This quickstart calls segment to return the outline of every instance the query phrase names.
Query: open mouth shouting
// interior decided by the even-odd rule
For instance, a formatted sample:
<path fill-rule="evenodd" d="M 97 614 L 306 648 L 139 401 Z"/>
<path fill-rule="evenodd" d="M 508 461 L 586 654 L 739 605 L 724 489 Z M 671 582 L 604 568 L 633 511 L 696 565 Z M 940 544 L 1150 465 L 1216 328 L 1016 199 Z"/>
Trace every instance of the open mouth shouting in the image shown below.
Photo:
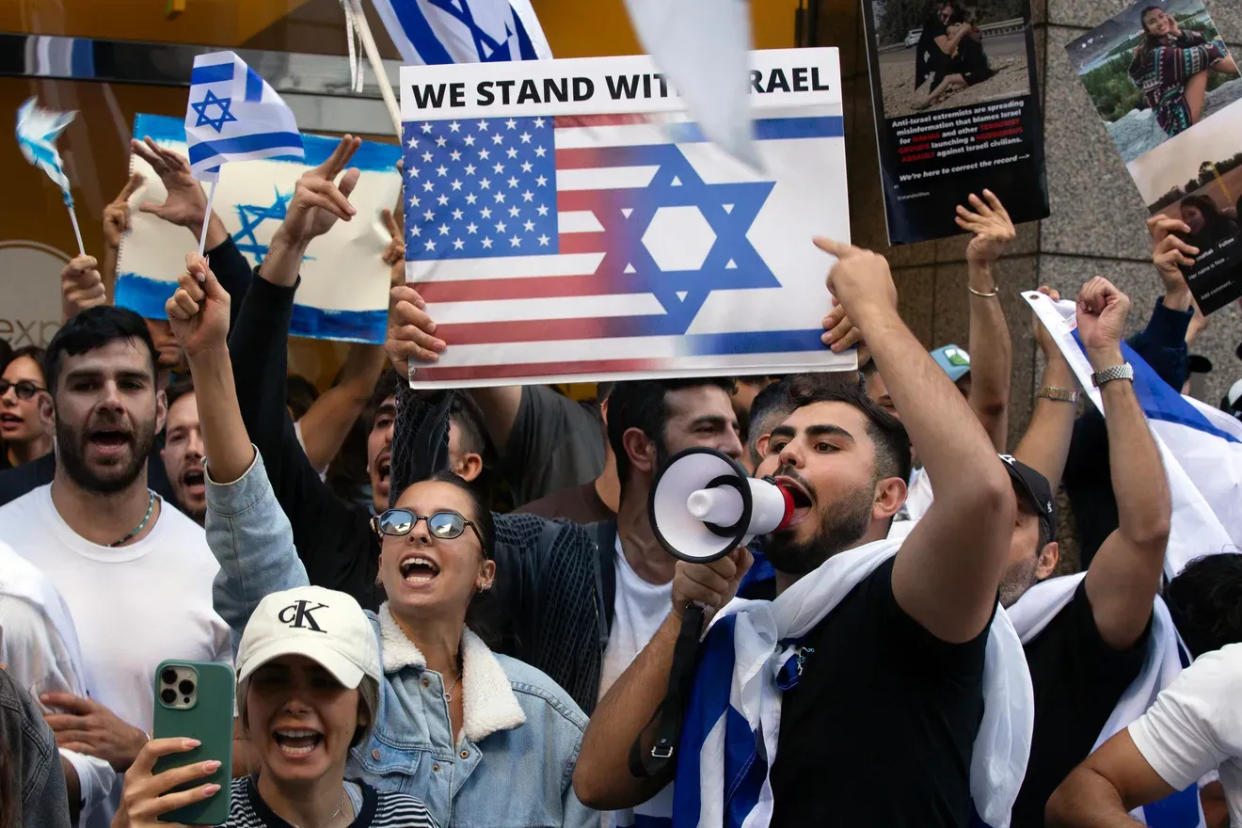
<path fill-rule="evenodd" d="M 120 427 L 109 427 L 105 426 L 91 430 L 87 433 L 85 443 L 95 457 L 103 461 L 112 462 L 121 458 L 130 448 L 133 442 L 133 435 L 127 430 Z"/>
<path fill-rule="evenodd" d="M 389 493 L 391 470 L 391 456 L 389 451 L 385 450 L 376 458 L 378 479 L 377 484 L 378 494 L 382 497 L 386 499 Z"/>
<path fill-rule="evenodd" d="M 775 482 L 790 495 L 794 508 L 793 515 L 785 525 L 785 529 L 791 529 L 803 521 L 810 513 L 814 502 L 814 498 L 809 489 L 803 482 L 790 474 L 780 474 L 774 477 Z"/>
<path fill-rule="evenodd" d="M 277 728 L 272 732 L 272 736 L 279 749 L 282 756 L 291 760 L 303 760 L 312 755 L 324 740 L 323 734 L 317 730 L 306 728 Z"/>
<path fill-rule="evenodd" d="M 181 482 L 185 496 L 190 499 L 200 499 L 205 498 L 206 486 L 204 468 L 200 465 L 191 465 L 184 470 L 181 476 Z"/>
<path fill-rule="evenodd" d="M 423 587 L 431 583 L 440 573 L 440 568 L 437 562 L 427 555 L 420 553 L 412 553 L 402 558 L 399 563 L 399 570 L 405 585 L 415 588 Z"/>

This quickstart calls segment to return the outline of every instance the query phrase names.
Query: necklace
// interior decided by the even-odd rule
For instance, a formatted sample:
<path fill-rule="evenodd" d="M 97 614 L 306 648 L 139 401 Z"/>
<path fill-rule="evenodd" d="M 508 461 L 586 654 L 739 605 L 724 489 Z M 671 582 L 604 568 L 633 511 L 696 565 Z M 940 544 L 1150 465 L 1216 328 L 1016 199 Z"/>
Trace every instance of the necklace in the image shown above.
<path fill-rule="evenodd" d="M 156 501 L 156 494 L 150 490 L 147 510 L 141 522 L 130 532 L 118 540 L 108 545 L 111 547 L 117 547 L 137 536 L 146 526 L 152 514 L 154 505 Z"/>

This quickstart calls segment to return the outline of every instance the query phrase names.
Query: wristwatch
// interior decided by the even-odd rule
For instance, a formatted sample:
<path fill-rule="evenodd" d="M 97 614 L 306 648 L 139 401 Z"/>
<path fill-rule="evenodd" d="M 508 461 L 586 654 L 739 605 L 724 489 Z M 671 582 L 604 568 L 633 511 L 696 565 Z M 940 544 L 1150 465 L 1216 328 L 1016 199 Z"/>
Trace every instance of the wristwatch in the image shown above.
<path fill-rule="evenodd" d="M 1096 387 L 1100 387 L 1111 381 L 1118 380 L 1128 380 L 1133 382 L 1134 376 L 1134 371 L 1132 365 L 1127 362 L 1119 365 L 1115 365 L 1093 373 L 1092 378 L 1093 383 Z"/>

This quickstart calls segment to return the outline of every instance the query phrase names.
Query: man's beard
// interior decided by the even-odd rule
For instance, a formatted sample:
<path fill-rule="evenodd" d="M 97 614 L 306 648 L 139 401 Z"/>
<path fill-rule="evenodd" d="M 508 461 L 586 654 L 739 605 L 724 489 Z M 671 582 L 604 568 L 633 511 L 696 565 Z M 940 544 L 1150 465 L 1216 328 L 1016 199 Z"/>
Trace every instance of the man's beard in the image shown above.
<path fill-rule="evenodd" d="M 872 517 L 873 494 L 870 490 L 860 489 L 830 504 L 821 518 L 818 531 L 808 543 L 796 543 L 788 530 L 770 536 L 764 550 L 766 556 L 774 568 L 781 573 L 800 576 L 812 571 L 829 558 L 857 544 L 866 532 Z"/>
<path fill-rule="evenodd" d="M 70 478 L 83 489 L 98 494 L 111 494 L 124 490 L 134 482 L 147 463 L 154 444 L 154 422 L 139 422 L 130 438 L 131 456 L 127 464 L 110 466 L 103 475 L 97 474 L 85 460 L 85 431 L 71 426 L 57 418 L 56 424 L 57 462 L 62 464 Z"/>
<path fill-rule="evenodd" d="M 1037 582 L 1036 573 L 1039 562 L 1038 554 L 1024 559 L 1008 568 L 1003 575 L 999 588 L 999 601 L 1002 607 L 1007 609 L 1023 596 L 1027 590 Z"/>

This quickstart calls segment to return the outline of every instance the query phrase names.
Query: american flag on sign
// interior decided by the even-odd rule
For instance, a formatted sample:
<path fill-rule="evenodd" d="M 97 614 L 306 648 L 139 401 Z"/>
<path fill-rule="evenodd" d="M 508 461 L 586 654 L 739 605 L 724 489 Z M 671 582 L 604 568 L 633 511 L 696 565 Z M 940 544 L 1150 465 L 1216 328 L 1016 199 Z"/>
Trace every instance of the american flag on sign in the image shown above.
<path fill-rule="evenodd" d="M 845 223 L 843 130 L 840 115 L 765 118 L 755 123 L 766 172 L 753 172 L 705 141 L 697 125 L 679 116 L 620 114 L 408 120 L 404 125 L 407 277 L 421 292 L 448 348 L 435 365 L 417 366 L 413 384 L 424 387 L 630 376 L 755 372 L 785 365 L 787 370 L 831 366 L 832 356 L 821 346 L 819 321 L 830 302 L 822 284 L 828 261 L 814 255 L 809 236 Z"/>

